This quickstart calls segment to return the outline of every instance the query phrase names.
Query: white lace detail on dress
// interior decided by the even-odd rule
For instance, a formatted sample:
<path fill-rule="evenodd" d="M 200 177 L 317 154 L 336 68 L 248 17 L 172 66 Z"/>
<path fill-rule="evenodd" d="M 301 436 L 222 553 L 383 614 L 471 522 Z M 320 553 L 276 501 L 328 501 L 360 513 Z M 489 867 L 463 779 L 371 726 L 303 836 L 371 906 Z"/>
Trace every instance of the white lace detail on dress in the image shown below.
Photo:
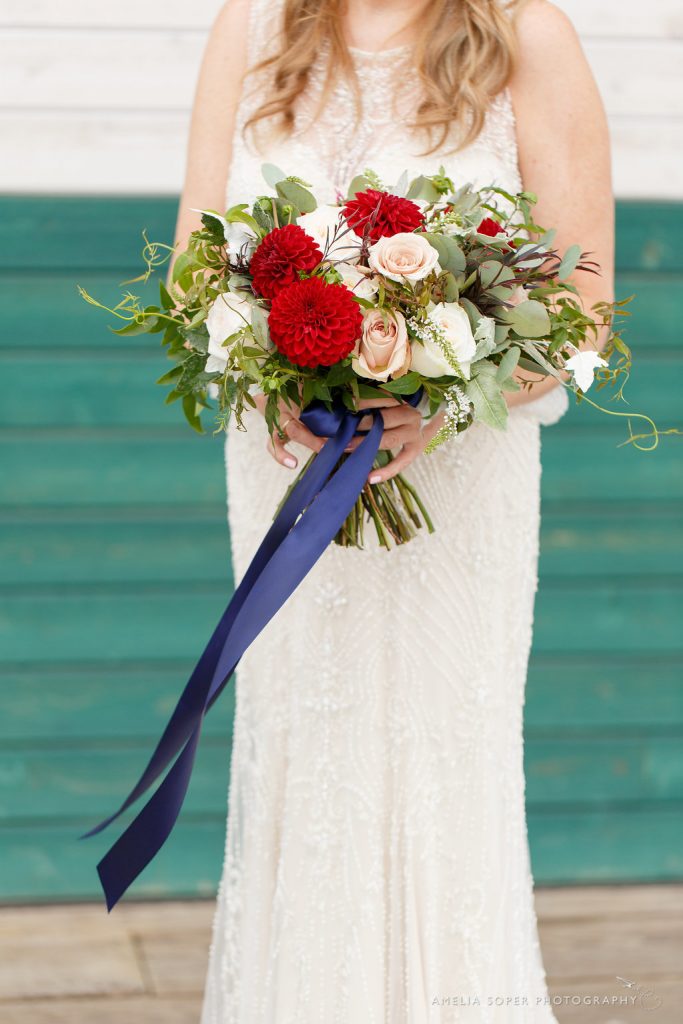
<path fill-rule="evenodd" d="M 407 470 L 433 516 L 436 530 L 389 554 L 379 549 L 368 525 L 366 552 L 331 547 L 241 660 L 236 677 L 237 696 L 224 867 L 218 895 L 201 1024 L 553 1024 L 537 936 L 525 817 L 522 728 L 525 683 L 537 579 L 540 470 L 539 419 L 512 411 L 507 433 L 476 426 Z M 492 106 L 483 137 L 462 153 L 422 158 L 412 136 L 388 112 L 392 95 L 410 96 L 410 70 L 397 52 L 376 57 L 353 51 L 366 105 L 358 136 L 344 113 L 347 95 L 341 86 L 318 126 L 311 126 L 302 108 L 296 136 L 266 154 L 269 160 L 333 194 L 359 166 L 370 166 L 386 180 L 443 163 L 455 180 L 519 188 L 513 113 L 506 93 Z M 235 577 L 240 580 L 293 473 L 267 456 L 265 422 L 249 410 L 247 433 L 230 426 L 226 444 L 228 508 Z M 242 141 L 237 128 L 227 202 L 245 201 L 260 192 L 260 157 Z M 309 453 L 292 443 L 300 462 Z"/>

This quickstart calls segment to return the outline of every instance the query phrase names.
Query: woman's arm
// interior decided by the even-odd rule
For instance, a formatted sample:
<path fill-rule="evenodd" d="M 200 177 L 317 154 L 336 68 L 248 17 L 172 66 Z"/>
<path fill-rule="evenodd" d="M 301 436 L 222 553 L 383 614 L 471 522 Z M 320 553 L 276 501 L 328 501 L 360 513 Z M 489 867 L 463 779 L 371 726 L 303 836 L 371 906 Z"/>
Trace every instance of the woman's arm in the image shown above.
<path fill-rule="evenodd" d="M 572 22 L 556 7 L 545 0 L 525 0 L 516 15 L 518 46 L 517 66 L 510 86 L 516 119 L 520 169 L 524 189 L 538 194 L 535 218 L 540 225 L 558 229 L 554 245 L 562 252 L 577 242 L 601 266 L 600 276 L 578 271 L 572 277 L 587 311 L 598 301 L 612 301 L 614 265 L 614 204 L 611 181 L 611 164 L 608 125 L 601 97 Z M 527 402 L 558 385 L 556 379 L 519 371 L 517 379 L 537 381 L 530 387 L 505 395 L 510 405 Z M 604 331 L 600 344 L 607 339 Z"/>
<path fill-rule="evenodd" d="M 225 210 L 225 197 L 236 111 L 240 95 L 242 78 L 246 69 L 249 0 L 228 0 L 214 20 L 204 53 L 195 92 L 187 150 L 185 178 L 179 205 L 174 240 L 178 252 L 184 248 L 190 233 L 201 226 L 201 215 L 193 212 L 191 208 Z M 172 259 L 168 274 L 170 279 L 173 263 Z"/>

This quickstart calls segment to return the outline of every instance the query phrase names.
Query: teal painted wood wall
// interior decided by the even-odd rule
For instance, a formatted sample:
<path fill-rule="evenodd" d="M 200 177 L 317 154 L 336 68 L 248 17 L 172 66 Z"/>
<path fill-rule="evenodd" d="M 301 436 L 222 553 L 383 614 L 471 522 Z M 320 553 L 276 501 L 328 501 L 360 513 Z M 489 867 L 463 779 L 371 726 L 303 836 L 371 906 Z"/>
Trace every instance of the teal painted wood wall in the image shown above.
<path fill-rule="evenodd" d="M 164 367 L 155 339 L 120 339 L 107 332 L 104 319 L 78 299 L 75 281 L 106 300 L 118 294 L 115 283 L 137 274 L 141 227 L 154 239 L 170 239 L 176 208 L 171 198 L 0 198 L 1 317 L 0 492 L 0 669 L 0 901 L 99 897 L 95 863 L 117 833 L 79 842 L 77 835 L 113 808 L 137 776 L 231 587 L 221 441 L 192 435 L 152 382 Z M 673 438 L 649 455 L 616 446 L 625 434 L 622 424 L 587 410 L 572 410 L 561 424 L 545 430 L 541 578 L 526 714 L 527 802 L 534 873 L 538 882 L 683 878 L 683 477 L 682 440 Z M 638 293 L 628 337 L 637 358 L 637 372 L 628 390 L 633 406 L 649 409 L 663 425 L 682 425 L 683 364 L 681 312 L 683 206 L 621 203 L 618 212 L 619 294 Z M 188 801 L 173 837 L 133 890 L 136 896 L 213 894 L 222 862 L 232 701 L 224 698 L 209 716 Z"/>

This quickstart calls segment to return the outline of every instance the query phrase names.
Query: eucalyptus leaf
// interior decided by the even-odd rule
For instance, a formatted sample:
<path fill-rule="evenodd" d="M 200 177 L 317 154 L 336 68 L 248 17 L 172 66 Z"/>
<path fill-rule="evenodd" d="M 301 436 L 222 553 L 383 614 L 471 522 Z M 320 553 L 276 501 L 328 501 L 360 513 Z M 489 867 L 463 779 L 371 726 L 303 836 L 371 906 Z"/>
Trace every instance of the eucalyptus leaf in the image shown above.
<path fill-rule="evenodd" d="M 556 369 L 532 343 L 528 341 L 524 341 L 521 346 L 527 354 L 536 364 L 537 372 L 541 368 L 545 372 L 564 384 L 564 380 L 559 370 Z"/>
<path fill-rule="evenodd" d="M 409 175 L 407 170 L 404 170 L 400 176 L 396 184 L 393 189 L 394 194 L 405 197 L 409 184 Z"/>
<path fill-rule="evenodd" d="M 518 364 L 521 353 L 520 347 L 515 346 L 511 346 L 504 354 L 499 364 L 497 374 L 498 381 L 502 384 L 506 379 L 512 375 Z"/>
<path fill-rule="evenodd" d="M 362 192 L 371 187 L 370 181 L 368 179 L 365 175 L 361 174 L 362 175 L 356 175 L 351 181 L 347 195 L 347 198 L 351 199 L 354 198 L 357 193 Z"/>
<path fill-rule="evenodd" d="M 459 303 L 465 310 L 468 316 L 473 333 L 476 333 L 481 317 L 481 313 L 471 300 L 461 296 Z"/>
<path fill-rule="evenodd" d="M 442 269 L 455 273 L 462 273 L 466 268 L 466 262 L 465 255 L 455 239 L 449 236 L 435 233 L 425 233 L 425 236 L 430 244 L 436 249 L 439 255 L 439 263 Z"/>
<path fill-rule="evenodd" d="M 503 318 L 511 327 L 520 338 L 540 338 L 549 334 L 551 329 L 549 314 L 545 306 L 539 301 L 531 299 L 526 300 L 504 312 Z"/>
<path fill-rule="evenodd" d="M 271 188 L 275 189 L 278 183 L 283 181 L 287 176 L 280 168 L 273 164 L 267 162 L 261 165 L 261 172 L 264 179 Z"/>
<path fill-rule="evenodd" d="M 582 247 L 576 244 L 569 247 L 563 257 L 557 272 L 560 279 L 564 279 L 570 276 L 576 268 L 582 253 Z"/>
<path fill-rule="evenodd" d="M 449 303 L 458 301 L 459 295 L 459 286 L 464 280 L 463 275 L 458 275 L 457 279 L 450 271 L 446 275 L 444 285 L 444 301 Z"/>
<path fill-rule="evenodd" d="M 312 212 L 318 207 L 314 196 L 310 191 L 294 181 L 285 180 L 277 183 L 276 188 L 277 193 L 281 198 L 290 203 L 301 213 L 307 213 Z"/>
<path fill-rule="evenodd" d="M 267 316 L 264 310 L 259 306 L 255 304 L 251 306 L 251 323 L 254 337 L 259 344 L 264 349 L 268 349 L 271 347 Z"/>
<path fill-rule="evenodd" d="M 405 196 L 410 199 L 420 199 L 430 203 L 438 202 L 442 196 L 432 183 L 425 176 L 420 175 L 412 181 Z"/>

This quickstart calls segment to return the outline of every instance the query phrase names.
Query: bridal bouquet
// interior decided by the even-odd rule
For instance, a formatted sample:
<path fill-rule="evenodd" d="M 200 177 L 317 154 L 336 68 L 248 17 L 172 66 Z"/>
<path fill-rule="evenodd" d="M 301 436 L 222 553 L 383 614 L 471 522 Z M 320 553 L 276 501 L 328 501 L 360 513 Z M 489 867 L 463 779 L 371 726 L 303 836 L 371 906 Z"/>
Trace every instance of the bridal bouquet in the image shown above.
<path fill-rule="evenodd" d="M 345 410 L 357 413 L 359 399 L 388 396 L 417 405 L 426 418 L 444 409 L 444 422 L 426 448 L 427 453 L 476 422 L 503 430 L 509 412 L 503 393 L 521 388 L 514 376 L 517 367 L 557 377 L 583 397 L 598 373 L 599 387 L 629 373 L 630 352 L 611 324 L 620 304 L 601 304 L 585 311 L 570 277 L 575 270 L 598 271 L 577 244 L 561 255 L 552 248 L 553 232 L 542 231 L 533 221 L 533 195 L 511 195 L 497 188 L 456 187 L 443 171 L 386 187 L 370 170 L 356 177 L 334 204 L 320 205 L 304 181 L 265 164 L 264 177 L 271 190 L 249 206 L 240 203 L 223 213 L 201 210 L 203 227 L 191 234 L 187 248 L 176 257 L 170 290 L 160 284 L 161 305 L 145 307 L 129 292 L 112 312 L 129 321 L 118 333 L 158 332 L 174 365 L 158 382 L 171 386 L 167 401 L 179 400 L 190 425 L 202 431 L 201 416 L 212 396 L 218 401 L 218 427 L 225 428 L 231 415 L 242 429 L 244 408 L 255 405 L 254 392 L 264 394 L 267 429 L 282 432 L 282 409 L 293 406 L 313 431 L 325 437 L 339 426 Z M 372 522 L 382 545 L 408 541 L 422 525 L 433 529 L 428 513 L 413 485 L 399 473 L 384 483 L 363 485 L 351 512 L 334 538 L 337 544 L 363 546 L 364 523 Z M 169 247 L 146 243 L 147 276 L 169 256 Z M 373 465 L 385 465 L 392 454 L 378 450 Z M 610 333 L 601 352 L 595 344 L 603 327 Z M 354 453 L 340 452 L 339 465 Z"/>
<path fill-rule="evenodd" d="M 331 542 L 362 547 L 364 524 L 371 521 L 383 546 L 407 542 L 421 526 L 433 527 L 413 484 L 399 474 L 378 485 L 367 482 L 372 469 L 393 457 L 379 447 L 383 431 L 382 408 L 359 409 L 360 400 L 384 396 L 419 407 L 425 417 L 444 409 L 443 422 L 425 450 L 430 452 L 476 422 L 503 430 L 508 415 L 504 392 L 517 390 L 516 368 L 556 376 L 583 401 L 596 376 L 598 389 L 628 375 L 631 354 L 612 324 L 622 304 L 599 304 L 587 312 L 570 278 L 574 270 L 598 271 L 578 245 L 561 254 L 552 248 L 553 235 L 533 223 L 533 195 L 455 186 L 443 171 L 386 187 L 370 170 L 355 178 L 335 203 L 319 205 L 306 183 L 267 164 L 263 172 L 271 192 L 224 212 L 202 210 L 202 224 L 176 258 L 169 288 L 160 283 L 160 304 L 145 306 L 130 292 L 109 312 L 126 322 L 118 333 L 158 333 L 174 365 L 159 381 L 171 387 L 167 401 L 179 400 L 188 420 L 198 431 L 212 395 L 217 400 L 219 429 L 233 418 L 244 429 L 243 415 L 259 390 L 270 433 L 282 429 L 282 410 L 289 408 L 326 441 L 292 484 L 197 663 L 143 774 L 119 809 L 85 835 L 96 834 L 116 819 L 165 773 L 163 781 L 97 866 L 110 910 L 165 842 L 183 804 L 204 718 L 231 677 L 243 653 L 298 586 Z M 168 258 L 171 248 L 146 241 L 144 280 Z M 659 438 L 654 423 L 639 413 L 610 413 L 645 418 L 653 430 L 628 439 Z M 360 427 L 366 416 L 372 421 L 366 433 Z M 87 302 L 102 304 L 81 290 Z"/>

